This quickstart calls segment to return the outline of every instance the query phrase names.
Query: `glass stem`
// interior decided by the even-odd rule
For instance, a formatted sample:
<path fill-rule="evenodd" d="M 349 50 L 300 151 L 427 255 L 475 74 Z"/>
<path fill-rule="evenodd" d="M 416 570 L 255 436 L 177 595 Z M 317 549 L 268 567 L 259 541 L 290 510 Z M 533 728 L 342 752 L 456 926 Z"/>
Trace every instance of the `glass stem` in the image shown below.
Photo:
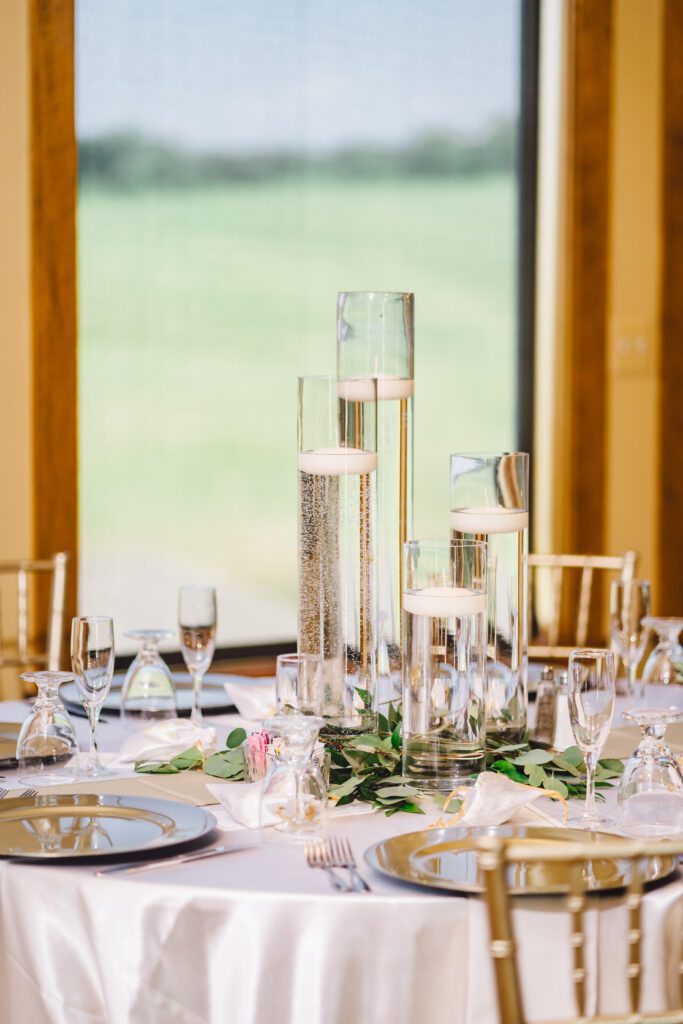
<path fill-rule="evenodd" d="M 202 715 L 200 698 L 201 692 L 201 687 L 203 679 L 203 673 L 192 673 L 193 685 L 193 702 L 191 714 L 191 722 L 199 725 L 202 721 Z"/>
<path fill-rule="evenodd" d="M 629 676 L 628 687 L 629 696 L 634 697 L 635 693 L 637 678 L 637 662 L 630 661 L 628 667 Z"/>
<path fill-rule="evenodd" d="M 584 818 L 591 821 L 597 820 L 597 810 L 595 796 L 595 773 L 597 761 L 597 752 L 593 751 L 585 755 L 586 775 L 586 798 L 584 814 Z"/>
<path fill-rule="evenodd" d="M 90 704 L 86 706 L 91 731 L 90 736 L 90 747 L 87 765 L 88 769 L 100 768 L 100 761 L 96 735 L 100 709 L 100 707 Z"/>

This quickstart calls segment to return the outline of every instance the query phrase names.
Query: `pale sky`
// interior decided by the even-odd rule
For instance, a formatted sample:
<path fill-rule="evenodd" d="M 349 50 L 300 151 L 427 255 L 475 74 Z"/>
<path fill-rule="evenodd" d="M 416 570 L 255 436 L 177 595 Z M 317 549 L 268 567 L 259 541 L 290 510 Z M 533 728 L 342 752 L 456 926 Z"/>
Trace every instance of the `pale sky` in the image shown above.
<path fill-rule="evenodd" d="M 486 130 L 496 119 L 515 116 L 518 106 L 520 0 L 77 0 L 77 127 L 80 138 L 128 128 L 199 150 L 253 151 L 279 149 L 327 150 L 357 142 L 401 143 L 435 129 L 473 134 Z"/>

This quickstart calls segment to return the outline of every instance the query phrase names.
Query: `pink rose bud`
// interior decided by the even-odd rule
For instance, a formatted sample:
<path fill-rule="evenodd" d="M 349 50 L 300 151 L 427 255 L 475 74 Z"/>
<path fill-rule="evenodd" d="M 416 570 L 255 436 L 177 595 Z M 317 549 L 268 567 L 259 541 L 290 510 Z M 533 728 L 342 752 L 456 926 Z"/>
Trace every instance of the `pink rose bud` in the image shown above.
<path fill-rule="evenodd" d="M 259 731 L 261 732 L 253 733 L 248 738 L 248 744 L 251 749 L 255 751 L 265 752 L 268 749 L 269 739 L 268 733 L 264 730 Z"/>

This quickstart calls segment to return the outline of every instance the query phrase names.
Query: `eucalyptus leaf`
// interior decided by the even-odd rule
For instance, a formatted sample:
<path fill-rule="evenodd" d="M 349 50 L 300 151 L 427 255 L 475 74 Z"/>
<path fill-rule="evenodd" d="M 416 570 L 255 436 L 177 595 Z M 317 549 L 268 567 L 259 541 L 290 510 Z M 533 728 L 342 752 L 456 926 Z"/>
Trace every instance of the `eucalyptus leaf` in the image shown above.
<path fill-rule="evenodd" d="M 238 747 L 246 740 L 247 736 L 246 730 L 240 727 L 232 730 L 227 738 L 226 744 L 228 749 L 232 749 Z"/>
<path fill-rule="evenodd" d="M 537 788 L 541 787 L 544 783 L 547 777 L 545 770 L 540 764 L 531 764 L 526 767 L 526 772 L 530 786 Z"/>
<path fill-rule="evenodd" d="M 538 748 L 533 748 L 522 753 L 514 758 L 510 758 L 511 763 L 524 766 L 529 765 L 533 765 L 537 766 L 546 764 L 552 761 L 554 756 L 550 751 Z"/>

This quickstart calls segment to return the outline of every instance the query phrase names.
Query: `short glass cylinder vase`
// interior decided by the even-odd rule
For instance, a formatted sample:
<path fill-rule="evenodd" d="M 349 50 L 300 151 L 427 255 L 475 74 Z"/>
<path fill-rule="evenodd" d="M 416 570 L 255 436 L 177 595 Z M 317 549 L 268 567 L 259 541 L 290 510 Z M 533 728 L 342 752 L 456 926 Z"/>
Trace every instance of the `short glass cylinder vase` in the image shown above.
<path fill-rule="evenodd" d="M 377 537 L 378 675 L 394 681 L 388 696 L 394 696 L 400 687 L 401 653 L 401 605 L 403 560 L 403 544 L 413 536 L 413 403 L 414 381 L 414 298 L 412 293 L 388 292 L 341 292 L 338 296 L 337 323 L 337 369 L 340 377 L 349 379 L 348 387 L 350 395 L 354 388 L 360 393 L 365 378 L 372 377 L 377 379 Z"/>
<path fill-rule="evenodd" d="M 376 380 L 366 379 L 361 397 L 348 398 L 344 382 L 335 377 L 300 377 L 298 413 L 298 652 L 320 656 L 322 677 L 324 731 L 343 734 L 373 731 L 377 723 L 376 700 L 376 531 L 377 425 Z"/>
<path fill-rule="evenodd" d="M 486 723 L 485 718 L 487 585 L 487 551 L 485 542 L 422 542 L 406 543 L 404 569 L 406 587 L 403 594 L 403 775 L 421 791 L 449 793 L 485 768 Z"/>
<path fill-rule="evenodd" d="M 529 457 L 527 453 L 500 453 L 496 454 L 455 454 L 451 456 L 451 537 L 453 541 L 480 541 L 488 543 L 488 625 L 486 714 L 488 740 L 517 743 L 525 736 L 527 719 L 528 627 L 528 501 Z"/>

